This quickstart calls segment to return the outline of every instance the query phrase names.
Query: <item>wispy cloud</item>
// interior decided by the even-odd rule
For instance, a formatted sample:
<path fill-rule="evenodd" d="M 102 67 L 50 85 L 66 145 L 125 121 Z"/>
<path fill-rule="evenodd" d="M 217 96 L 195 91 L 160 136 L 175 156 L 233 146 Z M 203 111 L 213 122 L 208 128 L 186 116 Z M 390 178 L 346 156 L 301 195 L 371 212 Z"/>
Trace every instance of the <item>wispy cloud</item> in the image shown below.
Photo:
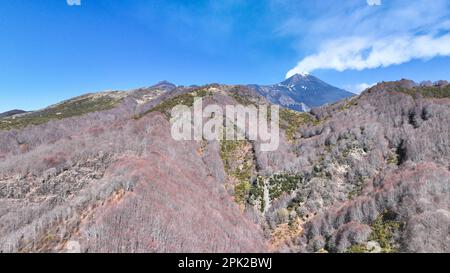
<path fill-rule="evenodd" d="M 381 0 L 367 0 L 367 4 L 371 6 L 377 5 L 381 5 Z"/>
<path fill-rule="evenodd" d="M 80 6 L 81 4 L 81 0 L 66 0 L 67 4 L 70 6 Z"/>
<path fill-rule="evenodd" d="M 450 56 L 450 23 L 448 19 L 450 14 L 450 1 L 442 0 L 436 0 L 431 3 L 425 0 L 410 1 L 400 0 L 383 3 L 380 7 L 381 1 L 369 0 L 365 4 L 362 0 L 359 4 L 352 3 L 333 9 L 337 12 L 327 12 L 310 22 L 302 22 L 305 31 L 292 30 L 298 21 L 289 18 L 281 30 L 284 34 L 293 35 L 301 35 L 315 41 L 318 47 L 312 48 L 312 53 L 302 58 L 295 67 L 287 73 L 287 77 L 299 72 L 310 72 L 320 69 L 331 69 L 342 71 L 351 69 L 359 70 L 390 66 L 404 63 L 416 59 L 428 59 L 440 56 Z"/>

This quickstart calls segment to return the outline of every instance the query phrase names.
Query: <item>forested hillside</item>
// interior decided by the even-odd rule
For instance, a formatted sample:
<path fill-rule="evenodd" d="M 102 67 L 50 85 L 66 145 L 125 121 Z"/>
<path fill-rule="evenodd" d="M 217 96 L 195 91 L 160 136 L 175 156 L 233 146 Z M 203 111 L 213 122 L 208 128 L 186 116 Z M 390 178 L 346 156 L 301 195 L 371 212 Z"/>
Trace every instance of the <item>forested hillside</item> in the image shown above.
<path fill-rule="evenodd" d="M 280 109 L 281 140 L 279 149 L 273 152 L 261 152 L 259 141 L 174 141 L 170 134 L 169 112 L 178 102 L 192 107 L 193 97 L 203 97 L 203 104 L 269 104 L 268 100 L 247 86 L 210 85 L 198 87 L 177 87 L 165 81 L 153 87 L 124 92 L 111 92 L 100 95 L 90 94 L 38 111 L 0 119 L 0 252 L 65 252 L 72 241 L 79 243 L 83 252 L 418 252 L 450 252 L 450 98 L 449 85 L 444 82 L 422 85 L 403 80 L 398 82 L 381 83 L 354 97 L 304 113 L 286 109 Z"/>

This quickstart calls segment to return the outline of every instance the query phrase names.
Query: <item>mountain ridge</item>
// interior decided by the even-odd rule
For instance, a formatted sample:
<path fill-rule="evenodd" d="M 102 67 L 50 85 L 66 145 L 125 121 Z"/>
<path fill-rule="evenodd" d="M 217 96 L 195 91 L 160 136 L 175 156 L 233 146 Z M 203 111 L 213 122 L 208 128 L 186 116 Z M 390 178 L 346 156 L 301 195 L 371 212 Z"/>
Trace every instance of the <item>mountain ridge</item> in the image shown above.
<path fill-rule="evenodd" d="M 14 110 L 5 111 L 7 112 L 0 113 L 0 118 L 4 118 L 9 117 L 20 114 L 22 114 L 28 112 L 23 110 L 17 109 L 12 109 Z"/>
<path fill-rule="evenodd" d="M 291 77 L 277 84 L 268 85 L 248 84 L 243 86 L 251 87 L 261 95 L 267 98 L 270 102 L 299 111 L 309 111 L 311 108 L 320 106 L 328 103 L 332 103 L 343 98 L 349 97 L 355 94 L 336 88 L 309 74 L 296 74 Z M 4 113 L 0 113 L 0 118 L 5 118 L 15 114 L 39 112 L 49 108 L 52 108 L 64 103 L 88 97 L 105 97 L 112 96 L 116 97 L 120 96 L 124 97 L 125 92 L 140 96 L 137 94 L 146 92 L 149 90 L 158 90 L 165 92 L 173 90 L 177 88 L 177 85 L 166 80 L 161 81 L 148 87 L 143 87 L 126 91 L 109 91 L 92 92 L 80 95 L 48 106 L 44 108 L 33 111 L 12 110 Z M 310 103 L 316 99 L 312 97 L 323 96 L 317 92 L 303 95 L 311 97 L 307 98 L 298 99 L 296 92 L 299 90 L 291 91 L 292 87 L 301 89 L 308 81 L 314 85 L 320 84 L 320 92 L 326 92 L 331 90 L 331 92 L 340 92 L 339 96 L 335 98 L 329 98 L 325 100 L 321 98 L 317 101 Z M 287 87 L 289 92 L 282 94 L 286 90 L 275 90 L 279 87 Z M 201 86 L 193 85 L 189 88 L 197 88 Z M 314 91 L 314 87 L 308 87 Z M 268 87 L 270 90 L 266 90 Z"/>

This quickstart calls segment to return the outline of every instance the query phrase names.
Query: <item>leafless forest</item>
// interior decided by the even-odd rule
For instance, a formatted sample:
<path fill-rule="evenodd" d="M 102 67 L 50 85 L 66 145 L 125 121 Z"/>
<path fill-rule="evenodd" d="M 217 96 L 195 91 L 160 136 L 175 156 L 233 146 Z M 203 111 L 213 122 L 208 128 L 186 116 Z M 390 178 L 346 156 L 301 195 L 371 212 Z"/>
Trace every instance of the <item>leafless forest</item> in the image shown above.
<path fill-rule="evenodd" d="M 450 102 L 448 85 L 441 83 L 434 86 L 418 86 L 404 80 L 399 82 L 381 83 L 358 96 L 312 110 L 310 114 L 286 110 L 281 114 L 282 136 L 279 150 L 272 152 L 261 152 L 257 141 L 242 141 L 236 144 L 223 141 L 176 141 L 171 138 L 167 111 L 173 102 L 183 101 L 189 103 L 194 95 L 204 96 L 204 104 L 269 103 L 246 86 L 211 85 L 199 87 L 176 87 L 167 83 L 123 93 L 115 105 L 101 110 L 0 130 L 0 252 L 65 252 L 70 241 L 79 242 L 82 252 L 406 252 L 450 252 Z M 27 119 L 27 114 L 19 114 L 15 119 L 3 117 L 2 122 L 12 124 Z M 439 96 L 423 92 L 429 88 L 439 89 Z"/>

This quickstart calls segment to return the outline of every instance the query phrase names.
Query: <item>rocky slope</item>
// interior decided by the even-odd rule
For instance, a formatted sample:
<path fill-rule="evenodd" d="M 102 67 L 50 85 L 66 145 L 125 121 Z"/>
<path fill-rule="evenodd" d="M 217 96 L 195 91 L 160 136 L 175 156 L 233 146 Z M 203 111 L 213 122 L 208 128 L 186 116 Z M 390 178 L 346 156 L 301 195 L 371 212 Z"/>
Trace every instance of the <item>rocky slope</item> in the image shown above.
<path fill-rule="evenodd" d="M 194 97 L 203 96 L 203 105 L 254 104 L 270 103 L 256 89 L 246 86 L 211 85 L 199 87 L 177 87 L 167 82 L 133 91 L 82 97 L 49 108 L 35 116 L 1 120 L 0 147 L 0 252 L 66 252 L 76 244 L 84 252 L 256 252 L 260 251 L 329 252 L 449 252 L 450 240 L 450 128 L 450 86 L 444 83 L 419 85 L 404 80 L 398 82 L 382 83 L 354 97 L 304 113 L 284 109 L 280 111 L 281 138 L 279 150 L 261 153 L 259 141 L 175 141 L 171 138 L 168 115 L 172 107 L 181 102 L 191 107 Z"/>

